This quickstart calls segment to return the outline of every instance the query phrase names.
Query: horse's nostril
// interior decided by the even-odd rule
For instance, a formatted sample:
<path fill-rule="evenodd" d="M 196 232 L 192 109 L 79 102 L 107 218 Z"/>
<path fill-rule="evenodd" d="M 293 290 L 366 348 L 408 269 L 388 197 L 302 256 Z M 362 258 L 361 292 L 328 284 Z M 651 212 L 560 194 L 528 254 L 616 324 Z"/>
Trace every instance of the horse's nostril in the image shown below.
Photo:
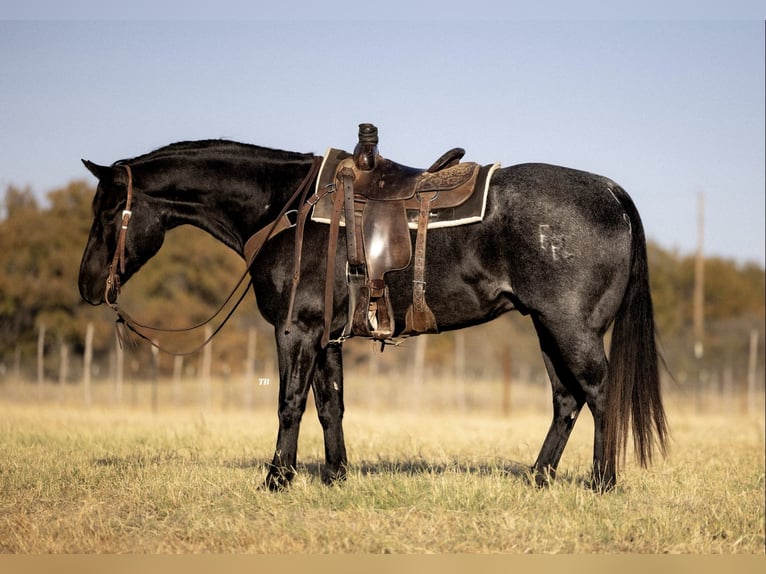
<path fill-rule="evenodd" d="M 95 306 L 100 305 L 103 301 L 103 293 L 96 289 L 91 289 L 90 284 L 86 282 L 79 282 L 79 289 L 81 297 L 84 301 L 90 304 Z"/>

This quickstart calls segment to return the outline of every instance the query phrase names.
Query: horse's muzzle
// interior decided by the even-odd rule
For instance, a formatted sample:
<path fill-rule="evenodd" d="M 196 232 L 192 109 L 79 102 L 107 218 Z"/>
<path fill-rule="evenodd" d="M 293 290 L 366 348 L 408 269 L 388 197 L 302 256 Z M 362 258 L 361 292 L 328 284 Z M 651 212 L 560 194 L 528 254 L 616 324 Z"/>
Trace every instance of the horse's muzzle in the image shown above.
<path fill-rule="evenodd" d="M 92 305 L 97 306 L 103 304 L 105 301 L 105 296 L 104 281 L 98 282 L 97 286 L 95 282 L 80 281 L 78 285 L 81 297 L 84 301 Z"/>

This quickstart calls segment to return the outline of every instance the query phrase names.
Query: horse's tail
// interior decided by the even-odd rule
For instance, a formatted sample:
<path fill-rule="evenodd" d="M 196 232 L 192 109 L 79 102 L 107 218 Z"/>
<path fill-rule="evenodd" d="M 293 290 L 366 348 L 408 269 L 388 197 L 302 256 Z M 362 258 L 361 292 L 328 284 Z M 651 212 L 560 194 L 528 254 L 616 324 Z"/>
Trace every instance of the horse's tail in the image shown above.
<path fill-rule="evenodd" d="M 629 429 L 632 427 L 635 455 L 642 466 L 647 466 L 651 461 L 655 445 L 664 456 L 667 447 L 668 427 L 661 396 L 658 356 L 655 338 L 655 326 L 649 280 L 645 233 L 637 209 L 627 193 L 616 185 L 613 190 L 630 219 L 632 237 L 630 274 L 626 291 L 614 322 L 609 360 L 605 433 L 605 461 L 612 461 L 615 466 L 624 460 Z"/>

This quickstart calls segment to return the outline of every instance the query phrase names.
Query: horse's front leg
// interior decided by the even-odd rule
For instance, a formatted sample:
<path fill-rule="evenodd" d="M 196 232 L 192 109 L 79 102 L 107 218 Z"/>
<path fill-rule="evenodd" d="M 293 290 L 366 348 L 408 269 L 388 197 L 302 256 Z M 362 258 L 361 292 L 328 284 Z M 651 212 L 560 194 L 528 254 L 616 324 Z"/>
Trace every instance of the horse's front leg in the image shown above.
<path fill-rule="evenodd" d="M 325 456 L 326 463 L 321 472 L 322 481 L 327 484 L 345 480 L 346 476 L 347 459 L 342 424 L 342 420 L 344 412 L 342 350 L 340 345 L 331 344 L 319 353 L 313 387 L 318 416 L 324 434 Z"/>
<path fill-rule="evenodd" d="M 281 329 L 277 329 L 277 348 L 280 378 L 278 415 L 279 427 L 275 452 L 265 482 L 266 486 L 271 490 L 280 490 L 288 486 L 295 475 L 299 429 L 302 416 L 305 410 L 309 386 L 315 375 L 319 345 L 318 337 L 314 337 L 296 327 L 288 334 L 283 333 Z"/>

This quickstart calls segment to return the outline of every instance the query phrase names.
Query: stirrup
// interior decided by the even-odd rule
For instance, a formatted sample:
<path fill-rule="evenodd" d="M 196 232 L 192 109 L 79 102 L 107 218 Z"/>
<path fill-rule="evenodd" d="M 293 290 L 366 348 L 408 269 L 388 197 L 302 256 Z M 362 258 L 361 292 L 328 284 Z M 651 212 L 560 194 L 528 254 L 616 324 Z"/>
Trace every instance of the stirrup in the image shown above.
<path fill-rule="evenodd" d="M 387 285 L 383 288 L 380 296 L 371 297 L 371 288 L 368 284 L 360 288 L 360 296 L 354 312 L 352 331 L 354 335 L 385 341 L 393 337 L 394 328 L 393 310 L 390 300 Z"/>

